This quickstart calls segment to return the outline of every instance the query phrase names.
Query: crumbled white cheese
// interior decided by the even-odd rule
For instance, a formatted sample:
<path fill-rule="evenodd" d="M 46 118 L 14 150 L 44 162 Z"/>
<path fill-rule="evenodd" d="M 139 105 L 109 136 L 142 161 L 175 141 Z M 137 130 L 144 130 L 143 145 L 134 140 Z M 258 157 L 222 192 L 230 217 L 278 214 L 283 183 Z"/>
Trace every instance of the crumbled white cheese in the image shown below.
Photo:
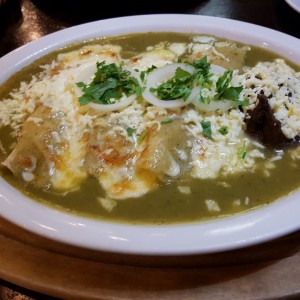
<path fill-rule="evenodd" d="M 198 43 L 209 44 L 213 44 L 216 40 L 216 38 L 211 36 L 196 36 L 194 37 L 193 38 L 193 42 Z"/>
<path fill-rule="evenodd" d="M 172 43 L 169 45 L 169 49 L 173 52 L 178 56 L 179 56 L 183 55 L 186 51 L 187 49 L 187 45 L 184 43 Z"/>
<path fill-rule="evenodd" d="M 206 199 L 205 202 L 206 205 L 209 212 L 220 212 L 221 210 L 218 204 L 215 200 L 210 199 Z"/>
<path fill-rule="evenodd" d="M 33 173 L 25 171 L 22 172 L 22 177 L 24 181 L 29 182 L 33 181 L 35 179 L 35 175 Z"/>
<path fill-rule="evenodd" d="M 283 153 L 279 153 L 270 160 L 265 157 L 263 145 L 248 138 L 244 132 L 244 112 L 234 108 L 229 110 L 203 113 L 191 105 L 172 111 L 150 105 L 142 99 L 136 99 L 124 109 L 110 113 L 94 111 L 90 108 L 79 104 L 77 83 L 81 75 L 98 61 L 110 63 L 122 64 L 129 70 L 139 69 L 133 72 L 139 79 L 139 71 L 143 71 L 153 66 L 161 67 L 167 64 L 176 62 L 181 55 L 190 53 L 192 58 L 205 55 L 227 61 L 227 57 L 218 51 L 220 47 L 227 47 L 225 42 L 216 42 L 214 37 L 195 37 L 193 43 L 160 43 L 129 59 L 122 59 L 121 54 L 121 47 L 113 45 L 87 45 L 78 50 L 58 55 L 57 59 L 42 67 L 42 71 L 28 82 L 21 82 L 20 87 L 10 93 L 9 98 L 0 100 L 0 126 L 10 125 L 16 135 L 26 120 L 39 126 L 43 126 L 43 118 L 30 116 L 41 105 L 50 108 L 53 118 L 59 120 L 60 127 L 49 134 L 55 143 L 65 145 L 52 150 L 60 164 L 51 168 L 51 183 L 56 190 L 73 190 L 79 187 L 89 172 L 84 167 L 86 155 L 92 150 L 88 140 L 100 127 L 105 133 L 100 130 L 95 136 L 95 152 L 102 165 L 94 173 L 109 197 L 98 200 L 108 210 L 112 210 L 115 204 L 111 199 L 122 199 L 141 196 L 157 186 L 157 182 L 165 177 L 177 178 L 183 170 L 182 164 L 188 164 L 187 168 L 190 176 L 201 180 L 245 172 L 254 172 L 258 166 L 263 168 L 266 176 L 270 176 L 270 170 L 276 167 L 276 161 L 281 159 Z M 279 59 L 274 62 L 259 63 L 253 68 L 249 68 L 241 75 L 234 71 L 233 86 L 242 84 L 245 88 L 242 96 L 250 100 L 250 109 L 254 108 L 257 102 L 257 93 L 263 91 L 267 97 L 276 117 L 282 124 L 282 129 L 285 135 L 290 138 L 300 134 L 300 75 L 287 66 L 283 60 Z M 156 132 L 159 136 L 162 126 L 161 121 L 167 118 L 182 120 L 182 133 L 188 136 L 185 149 L 174 149 L 163 158 L 168 161 L 168 167 L 159 174 L 154 173 L 157 153 L 154 153 L 154 160 L 141 163 L 138 159 L 147 153 L 152 142 L 149 133 Z M 214 75 L 212 79 L 212 88 L 202 88 L 201 95 L 212 99 L 216 93 L 215 89 L 218 76 Z M 207 199 L 205 203 L 210 211 L 221 211 L 216 200 Z M 201 121 L 210 122 L 212 134 L 211 138 L 205 136 L 201 125 Z M 25 181 L 33 181 L 36 175 L 25 170 L 22 175 Z M 190 187 L 178 186 L 179 192 L 187 194 L 191 193 Z M 292 152 L 292 159 L 300 159 L 299 151 Z M 228 133 L 222 134 L 219 130 L 224 126 Z M 144 141 L 139 143 L 139 137 L 145 133 Z M 228 188 L 227 182 L 223 181 L 218 184 Z M 241 152 L 245 146 L 245 156 L 241 157 Z M 124 154 L 122 148 L 131 148 Z M 133 130 L 131 135 L 127 134 L 129 129 Z M 246 197 L 245 204 L 249 202 Z"/>
<path fill-rule="evenodd" d="M 114 209 L 117 204 L 117 201 L 116 201 L 112 199 L 100 197 L 97 198 L 97 199 L 100 204 L 101 204 L 103 208 L 109 212 L 110 212 Z"/>
<path fill-rule="evenodd" d="M 241 81 L 245 87 L 244 92 L 244 97 L 250 100 L 252 110 L 256 106 L 257 100 L 257 94 L 262 92 L 266 96 L 275 116 L 281 123 L 281 129 L 287 138 L 293 138 L 300 134 L 300 72 L 296 72 L 286 64 L 283 59 L 277 59 L 273 62 L 261 62 L 252 68 L 247 68 L 244 74 L 240 75 Z"/>
<path fill-rule="evenodd" d="M 178 189 L 180 193 L 187 194 L 191 194 L 191 188 L 188 186 L 178 186 L 177 189 Z"/>

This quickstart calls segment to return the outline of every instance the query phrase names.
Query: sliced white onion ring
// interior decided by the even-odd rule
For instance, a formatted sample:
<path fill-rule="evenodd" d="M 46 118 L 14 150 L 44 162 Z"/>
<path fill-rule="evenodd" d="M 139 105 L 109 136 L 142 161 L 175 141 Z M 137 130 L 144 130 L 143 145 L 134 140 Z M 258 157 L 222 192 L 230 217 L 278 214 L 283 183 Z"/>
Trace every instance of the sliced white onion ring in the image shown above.
<path fill-rule="evenodd" d="M 198 101 L 200 100 L 194 99 L 193 103 L 197 108 L 200 111 L 204 112 L 221 111 L 226 111 L 233 107 L 234 105 L 234 101 L 230 100 L 213 100 L 209 103 L 205 103 Z M 228 70 L 218 65 L 211 64 L 210 67 L 210 72 L 219 77 L 219 76 L 223 75 L 225 71 L 227 71 Z"/>
<path fill-rule="evenodd" d="M 111 104 L 100 104 L 91 102 L 87 105 L 91 108 L 100 112 L 106 112 L 120 110 L 126 107 L 132 103 L 136 98 L 137 96 L 134 94 L 128 97 L 125 96 L 118 100 L 117 100 L 118 102 Z"/>
<path fill-rule="evenodd" d="M 140 72 L 137 71 L 133 69 L 131 69 L 124 67 L 125 70 L 130 72 L 132 77 L 135 77 L 137 80 L 140 86 L 142 87 L 143 85 L 142 81 L 140 77 Z"/>
<path fill-rule="evenodd" d="M 97 70 L 97 67 L 95 63 L 94 63 L 86 66 L 86 67 L 79 71 L 79 74 L 75 77 L 74 81 L 75 83 L 82 82 L 86 84 L 88 84 L 92 81 Z M 76 85 L 75 86 L 74 90 L 78 98 L 82 96 L 83 94 L 83 90 Z"/>
<path fill-rule="evenodd" d="M 174 100 L 170 99 L 171 100 L 162 100 L 156 97 L 150 90 L 152 88 L 157 88 L 157 85 L 173 77 L 175 74 L 177 68 L 180 68 L 187 72 L 192 73 L 194 72 L 194 67 L 186 64 L 175 63 L 173 64 L 168 64 L 160 68 L 156 69 L 149 74 L 147 78 L 147 82 L 146 87 L 143 93 L 143 96 L 146 101 L 158 107 L 173 109 L 179 108 L 187 105 L 193 101 L 199 95 L 200 91 L 200 87 L 194 87 L 186 101 L 182 98 Z"/>
<path fill-rule="evenodd" d="M 137 96 L 134 94 L 128 97 L 124 96 L 120 99 L 117 100 L 117 102 L 110 104 L 102 104 L 94 103 L 92 102 L 88 104 L 89 107 L 97 111 L 106 112 L 120 110 L 126 107 L 132 103 L 136 98 Z M 80 74 L 76 77 L 75 82 L 83 82 L 87 84 L 91 83 L 97 70 L 97 67 L 95 63 L 91 64 L 90 64 L 80 72 Z M 82 89 L 76 86 L 75 87 L 75 92 L 78 98 L 83 95 L 83 93 Z M 138 76 L 130 70 L 129 71 L 131 72 L 132 76 L 136 77 L 138 80 Z"/>
<path fill-rule="evenodd" d="M 226 71 L 228 70 L 218 65 L 211 64 L 210 67 L 210 72 L 216 75 L 223 75 L 225 71 Z"/>
<path fill-rule="evenodd" d="M 80 73 L 75 77 L 75 83 L 82 82 L 86 83 L 84 84 L 88 84 L 92 81 L 97 70 L 96 62 L 91 64 L 87 64 L 85 68 L 80 68 L 78 72 Z M 81 91 L 81 95 L 82 93 L 81 89 L 79 89 Z"/>
<path fill-rule="evenodd" d="M 233 107 L 234 105 L 234 101 L 230 100 L 213 100 L 209 103 L 205 103 L 198 101 L 200 100 L 195 99 L 193 102 L 193 103 L 197 108 L 200 111 L 204 112 L 221 111 L 226 111 Z"/>

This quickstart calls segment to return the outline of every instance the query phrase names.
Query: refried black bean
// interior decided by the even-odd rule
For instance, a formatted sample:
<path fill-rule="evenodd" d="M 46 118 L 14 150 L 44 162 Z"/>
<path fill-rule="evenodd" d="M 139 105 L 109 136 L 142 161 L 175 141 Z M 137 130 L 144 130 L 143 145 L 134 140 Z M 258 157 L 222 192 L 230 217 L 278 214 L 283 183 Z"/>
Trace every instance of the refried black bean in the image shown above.
<path fill-rule="evenodd" d="M 292 139 L 287 138 L 283 133 L 281 129 L 281 125 L 280 121 L 275 118 L 272 110 L 268 102 L 268 98 L 262 94 L 257 95 L 259 101 L 258 105 L 252 110 L 248 110 L 247 113 L 250 117 L 243 119 L 246 124 L 246 132 L 251 136 L 260 142 L 268 148 L 273 149 L 280 149 L 287 146 L 291 146 L 296 144 L 300 142 L 300 137 L 299 135 Z"/>

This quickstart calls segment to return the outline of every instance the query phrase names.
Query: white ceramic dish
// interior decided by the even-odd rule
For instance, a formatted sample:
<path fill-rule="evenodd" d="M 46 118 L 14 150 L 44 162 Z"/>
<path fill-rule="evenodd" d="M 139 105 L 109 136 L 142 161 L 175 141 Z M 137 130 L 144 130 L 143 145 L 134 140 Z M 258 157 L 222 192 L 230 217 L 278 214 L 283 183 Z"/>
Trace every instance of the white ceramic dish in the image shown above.
<path fill-rule="evenodd" d="M 170 255 L 204 253 L 208 253 L 239 248 L 263 242 L 292 232 L 300 229 L 300 191 L 293 194 L 271 205 L 236 216 L 190 225 L 148 226 L 131 226 L 100 222 L 62 213 L 41 205 L 27 198 L 0 178 L 0 215 L 14 223 L 28 230 L 49 238 L 66 243 L 92 249 L 126 253 L 160 255 Z M 300 60 L 300 41 L 288 35 L 262 27 L 242 22 L 219 18 L 189 15 L 146 15 L 103 20 L 66 29 L 44 37 L 14 51 L 0 59 L 0 83 L 21 68 L 29 64 L 39 57 L 70 43 L 95 37 L 125 34 L 135 32 L 162 31 L 185 32 L 211 34 L 266 48 L 278 53 L 299 64 Z"/>
<path fill-rule="evenodd" d="M 291 6 L 293 9 L 299 13 L 300 13 L 300 0 L 286 0 L 287 4 Z"/>

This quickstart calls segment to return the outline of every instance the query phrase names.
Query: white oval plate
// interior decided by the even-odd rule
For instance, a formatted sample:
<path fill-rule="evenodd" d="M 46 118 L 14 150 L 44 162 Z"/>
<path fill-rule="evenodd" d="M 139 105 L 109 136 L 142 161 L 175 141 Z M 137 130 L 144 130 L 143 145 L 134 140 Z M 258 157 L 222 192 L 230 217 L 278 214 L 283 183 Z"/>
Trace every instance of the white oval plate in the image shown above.
<path fill-rule="evenodd" d="M 139 226 L 118 224 L 96 221 L 63 213 L 37 203 L 27 198 L 0 178 L 0 215 L 12 222 L 28 230 L 43 236 L 72 245 L 79 246 L 91 249 L 133 254 L 156 255 L 177 255 L 215 252 L 240 248 L 259 243 L 293 232 L 300 228 L 300 191 L 270 205 L 243 214 L 211 221 L 193 224 L 160 226 Z M 0 83 L 21 68 L 29 64 L 38 58 L 54 50 L 74 42 L 102 36 L 111 36 L 139 32 L 159 31 L 170 32 L 186 32 L 204 34 L 210 34 L 266 48 L 271 50 L 299 64 L 300 60 L 300 40 L 273 30 L 248 23 L 213 17 L 190 15 L 144 15 L 142 16 L 124 17 L 99 21 L 77 26 L 51 34 L 24 46 L 12 52 L 0 59 Z"/>
<path fill-rule="evenodd" d="M 286 0 L 286 3 L 296 11 L 299 13 L 300 13 L 300 0 Z"/>

